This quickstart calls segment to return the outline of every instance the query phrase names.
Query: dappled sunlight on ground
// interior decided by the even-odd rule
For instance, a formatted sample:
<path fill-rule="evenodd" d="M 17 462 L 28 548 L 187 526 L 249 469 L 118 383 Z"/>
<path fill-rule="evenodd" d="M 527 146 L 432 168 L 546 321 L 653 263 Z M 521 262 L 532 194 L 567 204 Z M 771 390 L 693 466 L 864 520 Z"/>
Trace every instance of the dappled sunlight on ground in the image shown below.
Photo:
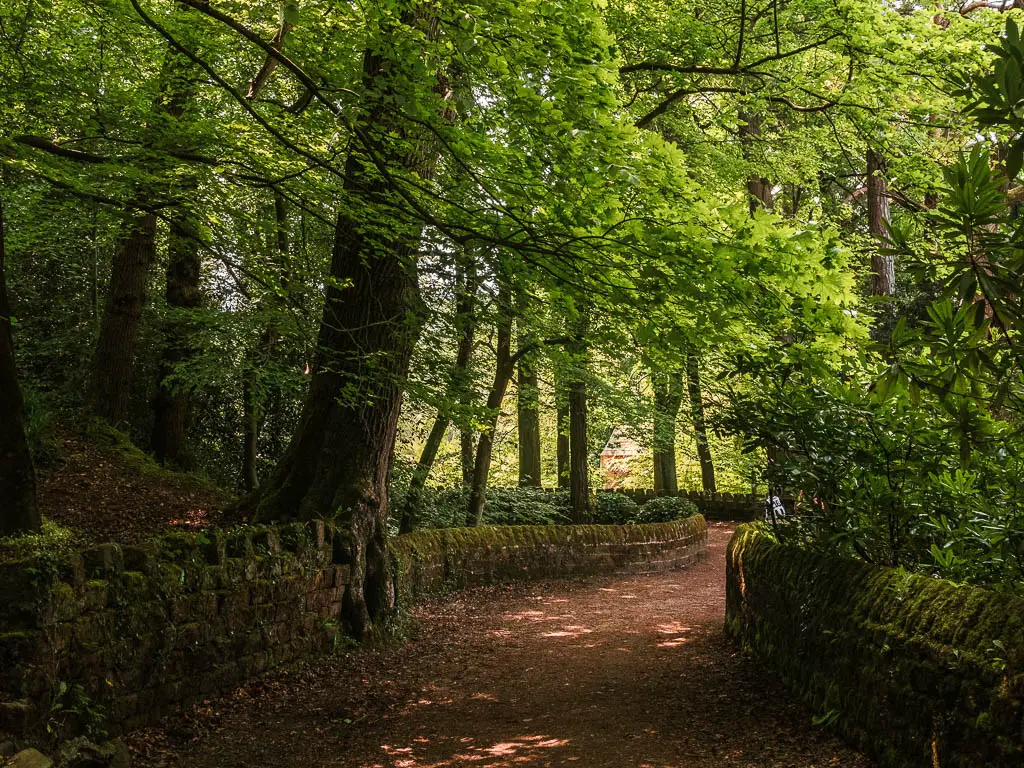
<path fill-rule="evenodd" d="M 724 637 L 724 550 L 729 528 L 711 529 L 711 557 L 692 568 L 667 574 L 472 590 L 415 611 L 421 624 L 411 643 L 393 648 L 354 650 L 309 664 L 300 683 L 283 683 L 264 699 L 254 698 L 237 707 L 221 706 L 216 724 L 178 752 L 177 762 L 139 762 L 138 768 L 262 768 L 453 768 L 459 766 L 542 768 L 573 765 L 602 768 L 868 768 L 869 763 L 811 725 L 811 714 L 781 692 L 760 666 L 744 658 Z"/>

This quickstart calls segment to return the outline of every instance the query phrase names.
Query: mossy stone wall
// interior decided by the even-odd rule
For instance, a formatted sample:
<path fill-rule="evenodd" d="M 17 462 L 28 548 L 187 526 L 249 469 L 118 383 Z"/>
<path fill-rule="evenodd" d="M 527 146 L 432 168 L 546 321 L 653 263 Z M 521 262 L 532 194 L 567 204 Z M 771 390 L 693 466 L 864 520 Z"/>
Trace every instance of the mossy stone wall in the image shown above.
<path fill-rule="evenodd" d="M 846 738 L 878 759 L 881 766 L 905 768 L 1006 768 L 1024 765 L 1024 599 L 781 545 L 753 526 L 743 525 L 734 534 L 727 551 L 727 632 L 753 651 Z"/>
<path fill-rule="evenodd" d="M 559 526 L 509 526 L 427 530 L 399 537 L 393 546 L 400 599 L 407 603 L 466 587 L 558 577 L 604 573 L 645 573 L 682 567 L 691 563 L 707 551 L 707 525 L 701 514 L 683 520 L 669 523 L 629 526 L 595 525 Z"/>
<path fill-rule="evenodd" d="M 99 726 L 114 734 L 147 724 L 174 708 L 228 690 L 281 663 L 330 645 L 339 630 L 337 623 L 349 569 L 337 560 L 334 527 L 320 521 L 276 527 L 251 527 L 229 534 L 173 534 L 139 546 L 103 545 L 66 556 L 0 564 L 0 731 L 43 744 Z"/>
<path fill-rule="evenodd" d="M 73 554 L 0 564 L 0 742 L 6 734 L 38 744 L 54 743 L 98 727 L 113 735 L 149 724 L 178 707 L 230 690 L 283 663 L 332 646 L 340 632 L 341 606 L 349 576 L 346 542 L 330 523 L 316 521 L 306 524 L 241 528 L 229 534 L 176 534 L 158 538 L 142 546 L 107 544 Z M 682 522 L 644 526 L 532 526 L 425 531 L 400 537 L 393 544 L 399 595 L 404 604 L 462 587 L 523 579 L 607 572 L 644 572 L 686 565 L 706 549 L 706 525 L 698 516 Z"/>

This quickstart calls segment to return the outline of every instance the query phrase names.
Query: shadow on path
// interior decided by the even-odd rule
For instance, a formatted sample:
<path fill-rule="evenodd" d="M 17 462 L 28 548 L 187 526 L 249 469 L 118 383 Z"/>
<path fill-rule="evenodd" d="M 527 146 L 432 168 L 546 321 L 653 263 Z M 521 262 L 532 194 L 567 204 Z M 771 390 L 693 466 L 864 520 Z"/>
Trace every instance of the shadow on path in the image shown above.
<path fill-rule="evenodd" d="M 213 702 L 167 728 L 133 735 L 139 765 L 233 768 L 237 766 L 440 768 L 444 766 L 550 766 L 676 768 L 727 766 L 867 768 L 871 763 L 811 723 L 811 713 L 793 700 L 753 661 L 742 657 L 724 637 L 724 551 L 732 527 L 711 523 L 708 560 L 688 569 L 642 577 L 620 577 L 475 590 L 417 610 L 418 636 L 407 645 L 380 650 L 359 650 L 316 661 Z"/>

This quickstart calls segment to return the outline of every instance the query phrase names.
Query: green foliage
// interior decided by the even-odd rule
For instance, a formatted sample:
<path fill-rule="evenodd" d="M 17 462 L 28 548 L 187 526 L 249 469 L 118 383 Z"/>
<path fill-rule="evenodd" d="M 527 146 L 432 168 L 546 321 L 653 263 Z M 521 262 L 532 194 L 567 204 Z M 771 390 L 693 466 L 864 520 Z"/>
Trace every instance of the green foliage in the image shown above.
<path fill-rule="evenodd" d="M 65 681 L 60 680 L 53 695 L 46 729 L 51 733 L 61 733 L 65 732 L 84 733 L 92 738 L 102 738 L 106 736 L 107 716 L 105 710 L 90 698 L 81 684 L 68 685 Z"/>
<path fill-rule="evenodd" d="M 0 561 L 24 560 L 46 561 L 56 564 L 82 544 L 81 536 L 74 530 L 60 525 L 50 520 L 44 519 L 40 531 L 33 533 L 28 533 L 0 539 Z"/>
<path fill-rule="evenodd" d="M 640 507 L 633 499 L 623 493 L 607 492 L 596 494 L 596 501 L 593 512 L 594 522 L 599 524 L 622 525 L 634 519 L 639 511 Z"/>
<path fill-rule="evenodd" d="M 670 522 L 684 519 L 698 513 L 697 505 L 686 498 L 665 496 L 652 499 L 641 505 L 633 517 L 629 520 L 629 524 L 641 524 Z"/>
<path fill-rule="evenodd" d="M 483 524 L 488 525 L 547 525 L 568 523 L 568 493 L 561 491 L 552 492 L 530 487 L 510 487 L 506 488 L 491 488 L 487 490 Z M 468 489 L 462 487 L 446 488 L 428 488 L 423 489 L 416 515 L 419 528 L 456 528 L 465 526 L 469 499 Z M 392 508 L 400 508 L 403 501 L 399 496 Z"/>

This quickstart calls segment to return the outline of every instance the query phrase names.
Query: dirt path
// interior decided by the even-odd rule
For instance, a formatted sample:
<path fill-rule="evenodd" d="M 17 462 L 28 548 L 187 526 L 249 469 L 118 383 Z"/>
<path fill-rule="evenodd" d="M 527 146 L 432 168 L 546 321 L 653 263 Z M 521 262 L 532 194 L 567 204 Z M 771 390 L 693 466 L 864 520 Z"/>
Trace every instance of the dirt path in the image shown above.
<path fill-rule="evenodd" d="M 233 768 L 237 766 L 439 768 L 443 766 L 548 766 L 676 768 L 734 766 L 805 768 L 828 766 L 867 767 L 871 763 L 811 724 L 811 713 L 791 700 L 755 663 L 740 656 L 724 637 L 724 549 L 731 529 L 719 524 L 711 528 L 709 559 L 689 569 L 665 574 L 470 591 L 452 601 L 419 609 L 420 636 L 409 644 L 379 652 L 362 650 L 319 661 L 211 704 L 171 730 L 135 734 L 132 747 L 151 753 L 139 766 L 181 765 L 193 768 Z"/>

